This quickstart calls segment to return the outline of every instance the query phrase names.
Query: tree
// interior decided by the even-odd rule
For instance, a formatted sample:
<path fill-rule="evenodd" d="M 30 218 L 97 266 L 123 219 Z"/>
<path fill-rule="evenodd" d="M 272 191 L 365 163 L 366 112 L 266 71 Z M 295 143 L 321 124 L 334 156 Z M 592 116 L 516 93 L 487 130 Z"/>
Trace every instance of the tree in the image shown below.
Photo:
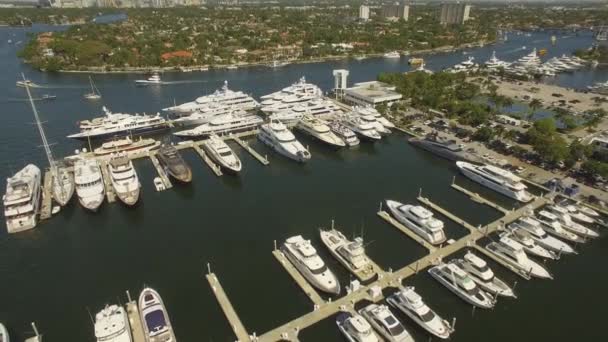
<path fill-rule="evenodd" d="M 530 121 L 531 121 L 535 113 L 538 109 L 542 107 L 542 103 L 540 100 L 536 99 L 532 99 L 532 100 L 529 104 L 530 111 L 528 113 L 527 120 Z"/>
<path fill-rule="evenodd" d="M 493 129 L 487 126 L 484 126 L 479 129 L 473 134 L 472 138 L 475 140 L 483 142 L 487 142 L 493 139 L 493 138 L 495 134 Z"/>

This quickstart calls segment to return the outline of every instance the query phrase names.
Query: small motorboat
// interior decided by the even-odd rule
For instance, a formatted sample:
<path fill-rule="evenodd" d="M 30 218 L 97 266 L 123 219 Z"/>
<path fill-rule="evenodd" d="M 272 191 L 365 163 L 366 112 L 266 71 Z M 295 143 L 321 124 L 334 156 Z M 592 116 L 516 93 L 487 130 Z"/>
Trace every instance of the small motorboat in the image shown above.
<path fill-rule="evenodd" d="M 144 86 L 147 85 L 155 85 L 162 84 L 162 81 L 159 74 L 157 73 L 153 73 L 151 76 L 144 80 L 137 80 L 135 81 L 136 85 Z"/>
<path fill-rule="evenodd" d="M 161 341 L 164 342 L 176 342 L 176 338 L 165 306 L 159 294 L 154 289 L 148 288 L 144 288 L 139 297 L 139 304 L 141 320 L 144 330 L 144 334 L 146 341 L 151 342 Z"/>

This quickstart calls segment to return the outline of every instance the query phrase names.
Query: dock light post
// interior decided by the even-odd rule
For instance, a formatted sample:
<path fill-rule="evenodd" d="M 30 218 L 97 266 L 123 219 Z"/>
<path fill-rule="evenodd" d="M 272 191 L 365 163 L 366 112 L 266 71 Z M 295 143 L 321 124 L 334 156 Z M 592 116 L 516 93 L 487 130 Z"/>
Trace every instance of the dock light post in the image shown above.
<path fill-rule="evenodd" d="M 472 310 L 472 317 L 474 317 L 476 306 L 473 305 Z"/>
<path fill-rule="evenodd" d="M 456 319 L 457 321 L 456 317 L 453 317 L 452 322 L 450 329 L 453 333 L 455 331 Z"/>
<path fill-rule="evenodd" d="M 208 274 L 212 274 L 211 273 L 210 263 L 207 263 L 207 268 Z"/>
<path fill-rule="evenodd" d="M 421 197 L 422 193 L 422 188 L 419 188 L 419 192 L 418 197 Z"/>
<path fill-rule="evenodd" d="M 126 294 L 129 302 L 133 302 L 132 301 L 129 290 L 126 290 Z"/>
<path fill-rule="evenodd" d="M 452 185 L 456 184 L 455 183 L 455 176 L 453 176 L 452 181 Z"/>

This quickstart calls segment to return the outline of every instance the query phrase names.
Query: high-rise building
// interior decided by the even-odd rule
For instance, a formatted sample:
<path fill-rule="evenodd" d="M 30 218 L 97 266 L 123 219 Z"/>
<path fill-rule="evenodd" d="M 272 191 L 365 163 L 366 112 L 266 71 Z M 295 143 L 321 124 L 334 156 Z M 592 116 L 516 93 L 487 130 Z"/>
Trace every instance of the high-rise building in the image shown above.
<path fill-rule="evenodd" d="M 397 20 L 402 19 L 408 22 L 409 16 L 409 5 L 392 4 L 394 5 L 384 5 L 381 10 L 381 17 L 387 20 Z"/>
<path fill-rule="evenodd" d="M 346 88 L 347 88 L 347 78 L 349 74 L 349 71 L 345 69 L 335 69 L 337 70 L 333 70 L 334 82 L 334 89 L 337 90 L 342 90 Z"/>
<path fill-rule="evenodd" d="M 468 20 L 469 18 L 471 6 L 467 4 L 461 3 L 443 3 L 441 6 L 439 18 L 441 24 L 447 25 L 448 24 L 462 24 Z"/>
<path fill-rule="evenodd" d="M 370 14 L 370 10 L 369 6 L 365 5 L 361 5 L 359 9 L 359 19 L 364 20 L 369 20 Z"/>

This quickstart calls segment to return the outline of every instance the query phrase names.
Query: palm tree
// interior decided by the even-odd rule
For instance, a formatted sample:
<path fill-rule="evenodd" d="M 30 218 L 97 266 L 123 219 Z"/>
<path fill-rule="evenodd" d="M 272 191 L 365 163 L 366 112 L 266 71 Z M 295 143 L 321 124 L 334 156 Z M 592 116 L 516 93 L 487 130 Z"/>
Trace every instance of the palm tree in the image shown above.
<path fill-rule="evenodd" d="M 542 102 L 538 99 L 532 99 L 532 100 L 529 104 L 530 111 L 529 111 L 527 119 L 529 121 L 531 121 L 533 116 L 538 109 L 542 107 Z"/>

